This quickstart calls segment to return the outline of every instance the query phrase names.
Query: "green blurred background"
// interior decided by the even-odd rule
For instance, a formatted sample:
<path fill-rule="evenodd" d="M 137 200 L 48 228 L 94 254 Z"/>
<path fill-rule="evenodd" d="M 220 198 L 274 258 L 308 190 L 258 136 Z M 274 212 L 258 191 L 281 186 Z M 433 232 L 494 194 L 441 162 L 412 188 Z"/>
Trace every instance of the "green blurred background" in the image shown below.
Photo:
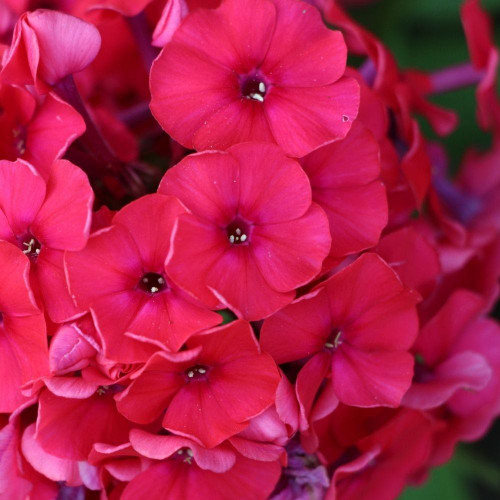
<path fill-rule="evenodd" d="M 460 63 L 468 60 L 468 53 L 459 16 L 460 0 L 381 0 L 370 5 L 349 8 L 351 15 L 375 34 L 392 50 L 402 68 L 413 68 L 421 70 L 433 70 Z M 422 488 L 409 488 L 401 495 L 401 500 L 437 499 L 442 500 L 479 500 L 500 499 L 500 422 L 497 422 L 481 441 L 471 444 L 463 444 L 459 446 L 453 459 L 447 464 L 433 471 L 428 482 Z M 492 138 L 477 127 L 475 113 L 474 88 L 466 88 L 432 98 L 435 103 L 458 112 L 460 123 L 456 131 L 443 141 L 447 147 L 452 171 L 456 171 L 465 150 L 472 146 L 481 149 L 487 149 Z M 500 0 L 483 0 L 482 4 L 492 15 L 496 28 L 500 27 Z M 421 123 L 427 137 L 435 137 L 427 124 Z M 495 29 L 497 44 L 500 45 L 500 30 Z"/>

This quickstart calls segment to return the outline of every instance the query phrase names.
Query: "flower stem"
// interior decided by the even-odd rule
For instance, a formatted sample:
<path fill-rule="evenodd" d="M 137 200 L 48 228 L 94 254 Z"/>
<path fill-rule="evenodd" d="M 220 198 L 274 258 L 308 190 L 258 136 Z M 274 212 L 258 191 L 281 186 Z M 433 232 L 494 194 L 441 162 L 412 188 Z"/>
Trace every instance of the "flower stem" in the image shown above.
<path fill-rule="evenodd" d="M 484 72 L 473 67 L 471 63 L 463 63 L 458 65 L 453 66 L 436 71 L 430 75 L 432 87 L 432 93 L 436 94 L 456 90 L 461 88 L 478 84 L 482 79 L 484 75 Z"/>
<path fill-rule="evenodd" d="M 142 58 L 145 69 L 149 73 L 152 64 L 159 52 L 159 50 L 151 45 L 151 32 L 144 12 L 141 13 L 133 17 L 128 17 L 127 20 L 132 33 L 135 39 Z"/>

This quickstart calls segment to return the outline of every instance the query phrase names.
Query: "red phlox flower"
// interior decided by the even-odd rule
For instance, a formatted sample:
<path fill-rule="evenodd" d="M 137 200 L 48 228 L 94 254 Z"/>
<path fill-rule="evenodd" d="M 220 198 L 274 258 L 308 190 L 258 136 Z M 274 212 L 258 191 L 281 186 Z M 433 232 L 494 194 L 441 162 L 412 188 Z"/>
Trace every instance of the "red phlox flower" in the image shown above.
<path fill-rule="evenodd" d="M 0 238 L 9 241 L 19 247 L 30 259 L 34 291 L 41 295 L 45 307 L 50 317 L 55 321 L 61 320 L 74 313 L 73 306 L 67 290 L 62 264 L 64 250 L 76 251 L 82 249 L 87 241 L 91 220 L 91 212 L 94 196 L 87 177 L 83 171 L 66 160 L 56 160 L 50 169 L 50 174 L 46 182 L 31 165 L 21 160 L 14 162 L 0 161 Z"/>
<path fill-rule="evenodd" d="M 434 408 L 443 404 L 454 394 L 461 389 L 480 391 L 487 385 L 492 375 L 492 370 L 482 352 L 477 352 L 461 347 L 459 340 L 466 331 L 470 332 L 469 324 L 475 320 L 484 307 L 484 303 L 479 296 L 465 290 L 457 290 L 453 294 L 439 311 L 422 329 L 413 348 L 417 355 L 414 380 L 411 387 L 403 399 L 403 405 L 417 409 L 427 409 Z"/>
<path fill-rule="evenodd" d="M 178 350 L 189 336 L 220 323 L 221 316 L 202 307 L 170 281 L 164 272 L 164 263 L 171 248 L 170 238 L 178 216 L 187 212 L 184 206 L 174 197 L 155 194 L 143 197 L 127 205 L 114 216 L 111 226 L 92 234 L 85 249 L 80 252 L 66 253 L 66 267 L 71 291 L 81 311 L 90 310 L 102 339 L 105 355 L 109 358 L 123 362 L 146 361 L 160 346 L 174 351 Z"/>
<path fill-rule="evenodd" d="M 261 462 L 245 458 L 235 452 L 226 443 L 207 450 L 191 439 L 178 436 L 156 436 L 135 430 L 131 434 L 131 443 L 134 448 L 144 455 L 160 461 L 133 479 L 124 490 L 122 498 L 126 500 L 134 499 L 141 495 L 145 495 L 152 500 L 158 500 L 166 498 L 189 498 L 193 500 L 205 499 L 208 491 L 212 500 L 231 500 L 237 491 L 238 498 L 245 500 L 264 500 L 269 496 L 279 478 L 281 467 L 277 462 Z"/>
<path fill-rule="evenodd" d="M 188 351 L 171 354 L 164 352 L 156 353 L 126 391 L 118 397 L 118 407 L 121 413 L 134 422 L 146 424 L 154 421 L 164 413 L 162 424 L 165 429 L 190 438 L 208 447 L 213 447 L 246 428 L 250 419 L 260 414 L 273 404 L 280 376 L 275 363 L 269 355 L 261 353 L 250 326 L 246 321 L 239 320 L 204 334 L 191 337 L 187 343 Z"/>
<path fill-rule="evenodd" d="M 346 404 L 365 407 L 382 406 L 397 407 L 411 382 L 413 371 L 413 360 L 408 351 L 417 336 L 418 322 L 415 305 L 418 299 L 416 293 L 404 288 L 397 276 L 381 258 L 373 254 L 364 254 L 353 263 L 265 321 L 261 333 L 262 347 L 280 364 L 309 357 L 297 378 L 296 389 L 302 413 L 302 429 L 307 430 L 308 420 L 321 418 L 333 410 L 335 398 Z M 322 389 L 323 395 L 314 397 L 326 376 L 331 379 Z"/>
<path fill-rule="evenodd" d="M 8 242 L 0 241 L 0 281 L 2 285 L 0 289 L 0 356 L 2 360 L 0 367 L 0 374 L 2 381 L 0 388 L 0 413 L 11 412 L 28 399 L 21 394 L 21 385 L 48 374 L 48 355 L 45 322 L 43 316 L 37 306 L 29 284 L 29 260 L 23 253 Z"/>
<path fill-rule="evenodd" d="M 274 145 L 247 143 L 231 147 L 227 152 L 207 152 L 189 156 L 165 173 L 158 192 L 177 196 L 192 212 L 179 217 L 173 241 L 173 250 L 166 262 L 167 273 L 172 280 L 211 307 L 228 306 L 239 316 L 249 320 L 262 319 L 290 302 L 294 296 L 294 289 L 307 283 L 317 275 L 330 248 L 330 238 L 327 217 L 321 208 L 311 201 L 311 188 L 308 178 L 297 162 L 288 158 Z"/>
<path fill-rule="evenodd" d="M 20 157 L 36 166 L 38 171 L 46 180 L 49 176 L 51 166 L 55 160 L 62 157 L 71 143 L 85 132 L 85 123 L 79 114 L 68 104 L 53 93 L 41 98 L 39 103 L 27 90 L 5 84 L 0 86 L 0 102 L 3 112 L 0 118 L 0 157 L 5 160 L 14 161 Z"/>
<path fill-rule="evenodd" d="M 328 217 L 332 243 L 329 259 L 335 260 L 346 255 L 356 253 L 376 245 L 382 231 L 387 223 L 387 200 L 384 186 L 378 179 L 380 172 L 379 151 L 377 143 L 371 133 L 356 121 L 345 139 L 330 144 L 314 151 L 300 161 L 311 182 L 313 200 L 323 208 Z"/>
<path fill-rule="evenodd" d="M 499 376 L 500 368 L 500 351 L 499 346 L 500 328 L 497 322 L 491 319 L 479 318 L 468 326 L 466 330 L 458 341 L 457 349 L 462 349 L 480 353 L 486 360 L 491 370 L 492 374 L 483 389 L 474 391 L 459 391 L 448 401 L 447 406 L 458 419 L 462 420 L 461 431 L 461 438 L 467 441 L 476 440 L 483 436 L 492 422 L 500 413 L 500 380 Z"/>
<path fill-rule="evenodd" d="M 216 10 L 195 10 L 180 26 L 153 65 L 150 82 L 152 96 L 151 109 L 162 127 L 176 140 L 185 146 L 196 150 L 223 149 L 240 142 L 253 141 L 278 143 L 288 155 L 299 157 L 328 142 L 345 136 L 358 112 L 359 88 L 354 79 L 342 78 L 346 62 L 346 48 L 341 34 L 325 28 L 316 9 L 307 4 L 289 0 L 227 0 Z"/>
<path fill-rule="evenodd" d="M 65 77 L 81 71 L 93 61 L 99 51 L 101 40 L 98 30 L 92 25 L 72 16 L 56 11 L 41 9 L 34 12 L 29 12 L 22 15 L 16 25 L 13 37 L 13 41 L 9 51 L 4 58 L 3 66 L 0 76 L 3 82 L 19 85 L 34 85 L 38 92 L 45 93 Z"/>
<path fill-rule="evenodd" d="M 479 318 L 470 322 L 457 340 L 457 349 L 479 353 L 487 362 L 492 371 L 492 375 L 484 388 L 477 391 L 464 390 L 458 391 L 449 399 L 445 405 L 434 412 L 444 425 L 434 438 L 433 450 L 429 465 L 433 466 L 443 464 L 451 458 L 455 447 L 459 441 L 471 441 L 479 439 L 487 432 L 493 421 L 500 413 L 500 379 L 498 375 L 500 371 L 500 352 L 498 341 L 500 337 L 500 327 L 496 321 L 485 318 Z"/>
<path fill-rule="evenodd" d="M 347 459 L 347 463 L 340 463 L 334 470 L 330 488 L 324 499 L 331 500 L 338 498 L 348 498 L 354 500 L 361 500 L 369 496 L 375 499 L 383 499 L 396 498 L 408 482 L 413 474 L 425 465 L 431 450 L 432 438 L 435 427 L 434 422 L 419 412 L 408 410 L 400 410 L 384 425 L 373 433 L 359 440 L 351 449 L 351 458 Z"/>

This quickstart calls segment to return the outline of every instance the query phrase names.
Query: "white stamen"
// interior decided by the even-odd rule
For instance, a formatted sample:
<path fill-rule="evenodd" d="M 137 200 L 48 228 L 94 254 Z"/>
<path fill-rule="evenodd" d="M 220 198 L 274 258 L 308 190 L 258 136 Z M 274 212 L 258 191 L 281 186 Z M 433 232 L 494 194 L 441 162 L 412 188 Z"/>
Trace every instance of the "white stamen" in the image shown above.
<path fill-rule="evenodd" d="M 330 349 L 334 347 L 334 344 L 333 344 L 329 342 L 327 342 L 326 344 L 325 342 L 325 347 Z"/>
<path fill-rule="evenodd" d="M 33 237 L 28 243 L 24 242 L 22 244 L 28 248 L 22 252 L 25 254 L 27 254 L 31 253 L 32 249 L 32 247 L 35 243 L 35 239 Z M 35 251 L 38 255 L 40 253 L 40 249 L 36 249 Z"/>
<path fill-rule="evenodd" d="M 244 233 L 240 238 L 241 242 L 242 242 L 246 241 L 247 237 L 246 233 L 245 235 Z"/>
<path fill-rule="evenodd" d="M 241 235 L 241 229 L 237 228 L 235 231 L 237 235 Z"/>
<path fill-rule="evenodd" d="M 264 102 L 264 98 L 261 94 L 257 93 L 253 93 L 249 94 L 249 97 L 260 102 Z"/>
<path fill-rule="evenodd" d="M 265 84 L 262 82 L 260 82 L 259 85 L 258 90 L 259 88 L 259 92 L 264 93 L 265 93 L 266 89 Z"/>
<path fill-rule="evenodd" d="M 163 277 L 159 277 L 158 279 L 158 283 L 160 284 L 164 284 L 165 282 L 164 278 Z"/>
<path fill-rule="evenodd" d="M 191 449 L 187 448 L 186 451 L 186 452 L 189 457 L 193 457 L 193 453 Z"/>
<path fill-rule="evenodd" d="M 176 452 L 181 455 L 183 454 L 183 450 L 181 449 Z"/>
<path fill-rule="evenodd" d="M 235 239 L 234 235 L 230 235 L 229 239 L 230 243 L 234 243 Z"/>
<path fill-rule="evenodd" d="M 194 377 L 194 371 L 190 370 L 192 371 L 189 371 L 187 375 L 188 375 L 189 379 L 190 378 Z"/>
<path fill-rule="evenodd" d="M 341 335 L 342 333 L 343 332 L 339 331 L 334 340 L 334 347 L 336 348 L 342 343 L 341 339 Z"/>
<path fill-rule="evenodd" d="M 159 288 L 155 287 L 151 287 L 150 291 L 152 292 L 150 293 L 155 293 L 159 291 Z"/>
<path fill-rule="evenodd" d="M 202 368 L 199 368 L 198 371 L 201 375 L 202 374 L 206 373 L 206 369 Z"/>

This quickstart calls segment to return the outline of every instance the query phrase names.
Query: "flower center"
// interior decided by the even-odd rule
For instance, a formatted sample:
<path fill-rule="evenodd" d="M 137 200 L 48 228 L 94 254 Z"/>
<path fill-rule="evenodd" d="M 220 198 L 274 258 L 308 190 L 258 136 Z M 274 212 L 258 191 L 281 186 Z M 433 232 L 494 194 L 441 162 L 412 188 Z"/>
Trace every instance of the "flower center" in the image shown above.
<path fill-rule="evenodd" d="M 12 130 L 13 139 L 13 143 L 17 152 L 21 157 L 26 151 L 26 128 L 20 125 Z"/>
<path fill-rule="evenodd" d="M 195 365 L 186 370 L 185 373 L 188 380 L 206 380 L 208 369 L 208 367 L 201 365 Z"/>
<path fill-rule="evenodd" d="M 328 352 L 332 352 L 336 350 L 342 343 L 342 333 L 340 329 L 334 329 L 331 334 L 327 342 L 325 342 L 324 347 Z"/>
<path fill-rule="evenodd" d="M 241 80 L 241 90 L 242 96 L 248 99 L 263 102 L 268 89 L 266 84 L 262 77 L 255 75 L 248 75 Z"/>
<path fill-rule="evenodd" d="M 177 460 L 181 460 L 185 463 L 191 464 L 194 456 L 192 450 L 189 448 L 181 448 L 176 452 L 172 458 Z"/>
<path fill-rule="evenodd" d="M 41 251 L 41 243 L 35 238 L 31 236 L 25 239 L 22 243 L 22 252 L 26 255 L 31 259 L 36 259 L 39 255 Z"/>
<path fill-rule="evenodd" d="M 250 228 L 249 224 L 244 221 L 240 219 L 236 219 L 227 226 L 227 235 L 228 239 L 231 244 L 242 244 L 249 241 L 250 232 Z"/>
<path fill-rule="evenodd" d="M 167 286 L 166 280 L 163 275 L 156 273 L 150 272 L 143 275 L 139 282 L 139 288 L 145 292 L 153 295 L 158 293 L 164 290 Z"/>

